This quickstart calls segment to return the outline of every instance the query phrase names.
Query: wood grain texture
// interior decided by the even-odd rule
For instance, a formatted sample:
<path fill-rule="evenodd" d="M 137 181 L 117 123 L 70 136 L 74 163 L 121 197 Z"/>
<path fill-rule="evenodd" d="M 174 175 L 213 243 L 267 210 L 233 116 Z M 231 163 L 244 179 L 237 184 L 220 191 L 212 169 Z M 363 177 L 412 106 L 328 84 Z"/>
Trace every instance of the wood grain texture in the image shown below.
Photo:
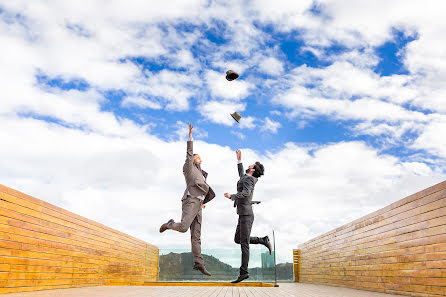
<path fill-rule="evenodd" d="M 446 181 L 445 181 L 395 202 L 386 207 L 317 237 L 300 245 L 299 273 L 298 282 L 355 288 L 364 290 L 421 297 L 446 296 Z"/>
<path fill-rule="evenodd" d="M 299 282 L 300 268 L 300 253 L 301 251 L 297 249 L 294 249 L 293 252 L 293 262 L 294 278 L 294 282 Z"/>
<path fill-rule="evenodd" d="M 159 251 L 157 247 L 138 239 L 48 203 L 0 184 L 0 293 L 21 292 L 49 289 L 107 285 L 141 285 L 145 282 L 158 281 L 158 271 Z"/>
<path fill-rule="evenodd" d="M 165 282 L 159 281 L 157 282 L 147 282 L 143 285 L 146 286 L 171 286 L 190 287 L 188 286 L 214 287 L 216 286 L 223 287 L 274 287 L 274 283 L 253 282 L 247 281 L 238 283 L 224 282 L 196 282 L 192 281 L 186 282 Z"/>
<path fill-rule="evenodd" d="M 395 295 L 364 291 L 346 288 L 298 283 L 280 283 L 278 287 L 268 287 L 242 286 L 243 282 L 236 286 L 200 286 L 116 286 L 112 287 L 108 286 L 62 289 L 24 293 L 13 293 L 3 295 L 10 297 L 111 297 L 399 297 Z"/>

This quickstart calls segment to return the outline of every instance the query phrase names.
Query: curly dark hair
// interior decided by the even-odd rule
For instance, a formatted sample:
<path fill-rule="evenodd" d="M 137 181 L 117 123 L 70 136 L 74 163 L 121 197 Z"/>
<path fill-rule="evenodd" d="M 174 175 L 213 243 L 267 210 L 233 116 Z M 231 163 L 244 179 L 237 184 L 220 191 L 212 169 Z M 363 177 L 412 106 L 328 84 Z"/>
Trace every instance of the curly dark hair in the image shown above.
<path fill-rule="evenodd" d="M 264 175 L 264 167 L 260 162 L 256 162 L 254 166 L 255 171 L 254 171 L 252 175 L 257 178 L 258 178 L 263 175 Z"/>

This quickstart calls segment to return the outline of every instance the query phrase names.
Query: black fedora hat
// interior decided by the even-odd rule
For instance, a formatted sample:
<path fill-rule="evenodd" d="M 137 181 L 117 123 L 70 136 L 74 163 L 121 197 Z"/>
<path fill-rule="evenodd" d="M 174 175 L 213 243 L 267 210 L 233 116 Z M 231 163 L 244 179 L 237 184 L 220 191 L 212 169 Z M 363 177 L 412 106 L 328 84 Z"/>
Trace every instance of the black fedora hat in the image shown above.
<path fill-rule="evenodd" d="M 229 81 L 231 81 L 236 79 L 240 76 L 237 73 L 232 70 L 228 70 L 226 73 L 226 79 Z"/>

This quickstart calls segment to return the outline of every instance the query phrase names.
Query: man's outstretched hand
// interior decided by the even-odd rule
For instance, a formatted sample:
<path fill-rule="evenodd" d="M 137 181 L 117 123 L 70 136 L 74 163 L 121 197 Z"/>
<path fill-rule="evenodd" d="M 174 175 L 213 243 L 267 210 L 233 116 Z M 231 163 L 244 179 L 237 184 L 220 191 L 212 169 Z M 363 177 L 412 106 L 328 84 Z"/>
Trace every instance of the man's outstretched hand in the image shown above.
<path fill-rule="evenodd" d="M 190 122 L 188 122 L 189 126 L 189 141 L 193 140 L 192 139 L 192 133 L 194 129 L 194 128 Z"/>
<path fill-rule="evenodd" d="M 224 193 L 224 196 L 229 199 L 231 198 L 230 194 L 228 193 Z"/>
<path fill-rule="evenodd" d="M 239 160 L 241 160 L 241 152 L 238 148 L 236 151 L 237 160 L 241 161 Z"/>

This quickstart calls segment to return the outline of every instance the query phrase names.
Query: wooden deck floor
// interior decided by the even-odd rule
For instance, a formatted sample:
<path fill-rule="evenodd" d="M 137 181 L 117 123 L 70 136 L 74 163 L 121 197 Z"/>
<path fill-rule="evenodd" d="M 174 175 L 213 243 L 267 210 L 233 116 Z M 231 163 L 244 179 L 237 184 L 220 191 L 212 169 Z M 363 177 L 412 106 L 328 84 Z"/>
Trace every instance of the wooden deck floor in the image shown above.
<path fill-rule="evenodd" d="M 282 283 L 279 288 L 269 287 L 196 287 L 190 286 L 178 287 L 126 286 L 107 286 L 65 289 L 49 290 L 33 292 L 3 294 L 0 296 L 11 297 L 283 297 L 287 296 L 306 297 L 383 297 L 400 296 L 395 295 L 356 290 L 352 289 L 309 284 L 293 283 Z"/>

